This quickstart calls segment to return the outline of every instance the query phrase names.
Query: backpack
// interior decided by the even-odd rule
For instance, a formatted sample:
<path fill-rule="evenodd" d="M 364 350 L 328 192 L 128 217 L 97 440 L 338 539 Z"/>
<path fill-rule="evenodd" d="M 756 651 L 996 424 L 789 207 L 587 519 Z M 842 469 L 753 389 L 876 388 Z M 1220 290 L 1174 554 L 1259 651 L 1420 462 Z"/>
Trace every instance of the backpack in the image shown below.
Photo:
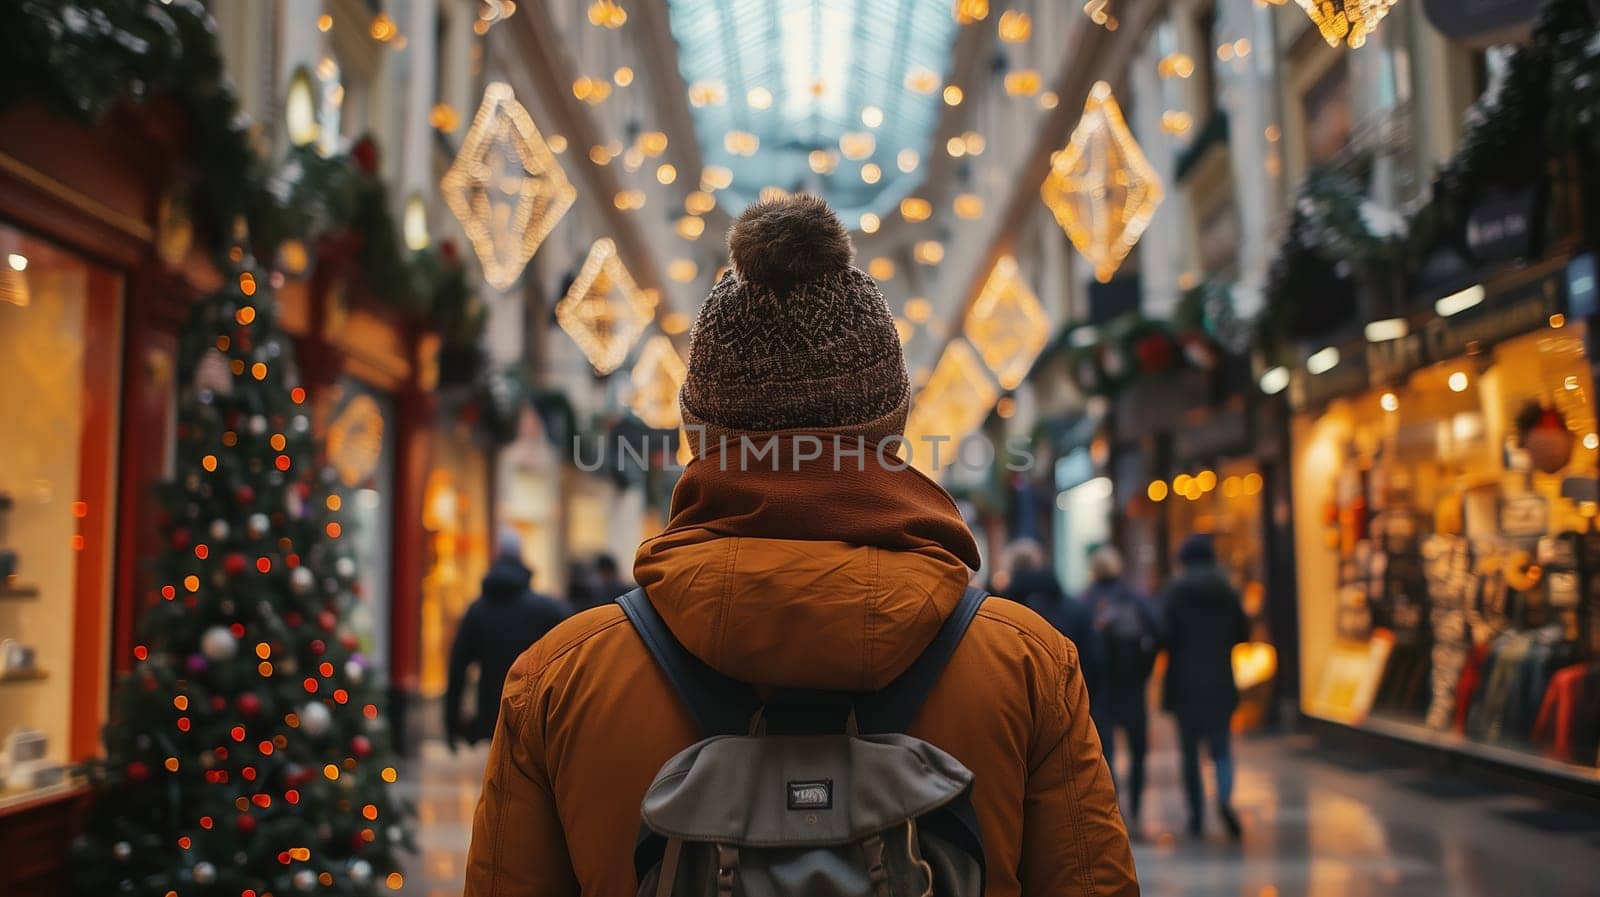
<path fill-rule="evenodd" d="M 929 646 L 905 673 L 880 692 L 861 694 L 781 689 L 762 701 L 750 687 L 719 674 L 679 645 L 640 588 L 618 598 L 623 610 L 697 724 L 704 738 L 665 763 L 641 803 L 642 830 L 634 853 L 640 897 L 980 897 L 985 881 L 981 834 L 969 799 L 973 773 L 941 749 L 905 734 L 986 596 L 982 590 L 969 589 Z"/>

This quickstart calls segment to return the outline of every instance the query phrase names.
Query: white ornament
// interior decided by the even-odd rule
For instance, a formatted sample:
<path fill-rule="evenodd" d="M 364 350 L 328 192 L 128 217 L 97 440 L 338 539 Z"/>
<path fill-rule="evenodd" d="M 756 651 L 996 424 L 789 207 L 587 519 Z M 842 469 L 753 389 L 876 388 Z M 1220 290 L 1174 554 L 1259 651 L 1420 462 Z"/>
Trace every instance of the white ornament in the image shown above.
<path fill-rule="evenodd" d="M 203 392 L 210 392 L 226 396 L 231 395 L 233 388 L 233 380 L 228 359 L 223 353 L 215 349 L 210 349 L 203 355 L 195 371 L 194 384 L 197 389 Z"/>
<path fill-rule="evenodd" d="M 213 541 L 221 541 L 227 539 L 230 531 L 230 527 L 226 521 L 220 518 L 213 521 L 210 526 L 210 534 Z"/>
<path fill-rule="evenodd" d="M 290 575 L 290 585 L 295 594 L 300 595 L 308 594 L 315 586 L 315 577 L 308 567 L 301 566 L 294 569 Z"/>
<path fill-rule="evenodd" d="M 358 886 L 364 886 L 371 881 L 373 871 L 371 865 L 367 860 L 355 859 L 349 864 L 349 875 L 352 882 Z"/>
<path fill-rule="evenodd" d="M 315 737 L 325 734 L 331 726 L 332 721 L 331 714 L 326 705 L 319 701 L 314 701 L 306 704 L 302 709 L 299 715 L 302 730 L 308 734 Z"/>
<path fill-rule="evenodd" d="M 339 577 L 347 580 L 353 578 L 356 574 L 356 566 L 354 560 L 347 556 L 338 558 L 335 564 L 335 571 Z"/>
<path fill-rule="evenodd" d="M 216 867 L 212 863 L 203 861 L 193 866 L 193 875 L 196 883 L 202 885 L 209 885 L 215 881 L 217 873 Z"/>
<path fill-rule="evenodd" d="M 298 890 L 305 892 L 312 891 L 316 884 L 316 874 L 308 869 L 302 869 L 295 872 L 292 878 L 293 886 Z"/>
<path fill-rule="evenodd" d="M 238 645 L 237 640 L 226 627 L 214 626 L 204 632 L 201 639 L 201 652 L 206 658 L 214 663 L 222 663 L 233 659 L 237 652 Z"/>
<path fill-rule="evenodd" d="M 268 423 L 266 417 L 262 415 L 253 415 L 248 422 L 250 432 L 254 435 L 261 435 L 266 432 Z"/>
<path fill-rule="evenodd" d="M 350 660 L 345 664 L 344 671 L 345 677 L 351 684 L 358 685 L 362 684 L 364 679 L 365 669 L 364 665 L 354 660 Z"/>
<path fill-rule="evenodd" d="M 259 539 L 267 532 L 270 527 L 270 521 L 267 515 L 263 513 L 255 513 L 248 518 L 247 525 L 249 537 L 253 539 Z"/>
<path fill-rule="evenodd" d="M 112 850 L 113 857 L 117 860 L 123 862 L 127 861 L 132 855 L 132 847 L 127 841 L 118 841 L 113 845 Z"/>

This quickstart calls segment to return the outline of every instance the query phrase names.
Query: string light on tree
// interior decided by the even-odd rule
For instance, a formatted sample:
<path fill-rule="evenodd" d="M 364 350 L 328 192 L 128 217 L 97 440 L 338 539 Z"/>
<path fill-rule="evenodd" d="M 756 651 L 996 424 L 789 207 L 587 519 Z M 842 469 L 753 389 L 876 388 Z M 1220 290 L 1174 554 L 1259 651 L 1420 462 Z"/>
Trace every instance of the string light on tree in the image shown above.
<path fill-rule="evenodd" d="M 583 266 L 566 295 L 556 306 L 557 322 L 583 352 L 596 372 L 608 375 L 620 366 L 653 317 L 655 303 L 652 297 L 637 286 L 618 256 L 615 244 L 607 237 L 595 241 Z"/>
<path fill-rule="evenodd" d="M 1165 195 L 1160 179 L 1130 132 L 1108 84 L 1100 81 L 1092 88 L 1081 119 L 1066 146 L 1052 156 L 1052 168 L 1041 189 L 1042 199 L 1078 250 L 1094 265 L 1095 275 L 1102 282 L 1108 282 L 1145 231 Z"/>
<path fill-rule="evenodd" d="M 686 365 L 667 336 L 657 335 L 646 341 L 630 373 L 630 380 L 634 390 L 630 406 L 636 415 L 649 426 L 658 429 L 673 429 L 683 424 L 678 402 L 680 390 L 686 378 Z"/>
<path fill-rule="evenodd" d="M 1381 22 L 1385 19 L 1398 0 L 1297 0 L 1329 45 L 1336 48 L 1343 42 L 1353 49 L 1362 47 Z"/>
<path fill-rule="evenodd" d="M 577 193 L 524 107 L 515 98 L 510 85 L 495 81 L 486 87 L 482 102 L 458 154 L 441 183 L 441 193 L 466 232 L 481 263 L 486 282 L 501 291 L 513 285 L 542 242 L 576 200 Z"/>
<path fill-rule="evenodd" d="M 1037 297 L 1020 274 L 1014 257 L 1004 256 L 996 263 L 965 320 L 964 333 L 1005 389 L 1013 389 L 1019 386 L 1048 340 L 1051 329 L 1049 319 Z"/>

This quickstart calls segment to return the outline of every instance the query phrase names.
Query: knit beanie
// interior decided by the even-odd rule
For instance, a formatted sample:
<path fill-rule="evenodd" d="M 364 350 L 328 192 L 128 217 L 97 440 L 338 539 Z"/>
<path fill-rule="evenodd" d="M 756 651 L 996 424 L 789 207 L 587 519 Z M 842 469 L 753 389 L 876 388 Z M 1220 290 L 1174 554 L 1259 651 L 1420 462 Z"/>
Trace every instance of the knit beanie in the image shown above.
<path fill-rule="evenodd" d="M 679 397 L 685 425 L 704 428 L 704 442 L 691 432 L 689 440 L 694 451 L 717 446 L 720 440 L 798 429 L 861 437 L 870 444 L 904 432 L 911 389 L 893 317 L 881 292 L 869 276 L 851 265 L 854 250 L 842 223 L 822 199 L 805 194 L 749 205 L 727 235 L 732 269 L 717 283 L 701 307 L 691 337 L 687 376 Z"/>

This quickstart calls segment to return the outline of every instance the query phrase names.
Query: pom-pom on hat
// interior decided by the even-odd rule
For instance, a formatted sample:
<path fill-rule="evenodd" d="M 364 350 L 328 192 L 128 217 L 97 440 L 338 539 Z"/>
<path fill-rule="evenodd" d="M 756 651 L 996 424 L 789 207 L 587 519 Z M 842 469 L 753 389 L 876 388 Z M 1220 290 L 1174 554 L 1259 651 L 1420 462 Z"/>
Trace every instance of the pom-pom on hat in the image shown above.
<path fill-rule="evenodd" d="M 796 195 L 750 205 L 728 231 L 731 267 L 702 305 L 691 336 L 687 378 L 679 396 L 685 424 L 704 428 L 704 448 L 715 448 L 721 439 L 789 430 L 857 435 L 872 443 L 903 432 L 911 390 L 893 317 L 874 280 L 851 265 L 854 250 L 844 226 L 822 199 L 807 195 Z M 699 454 L 703 442 L 690 432 L 691 447 Z"/>

